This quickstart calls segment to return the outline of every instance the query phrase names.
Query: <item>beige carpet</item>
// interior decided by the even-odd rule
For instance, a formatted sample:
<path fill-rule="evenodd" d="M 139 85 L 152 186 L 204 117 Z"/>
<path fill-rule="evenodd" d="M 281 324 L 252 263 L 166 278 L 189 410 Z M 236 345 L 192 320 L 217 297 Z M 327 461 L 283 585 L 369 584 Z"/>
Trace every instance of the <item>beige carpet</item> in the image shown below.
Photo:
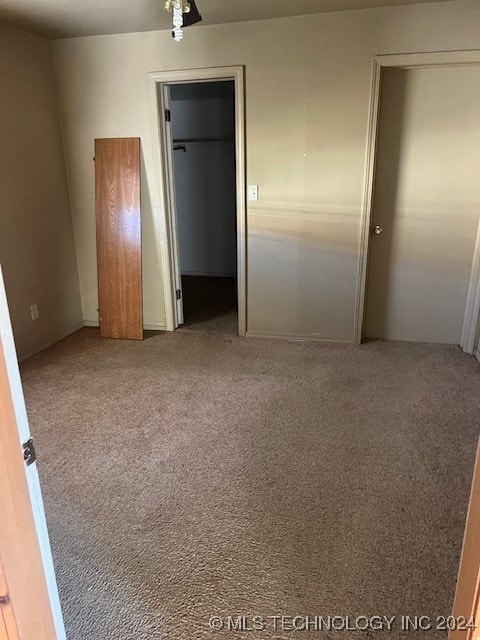
<path fill-rule="evenodd" d="M 360 348 L 238 338 L 227 334 L 193 331 L 160 334 L 139 343 L 99 339 L 96 329 L 84 329 L 24 363 L 22 369 L 28 410 L 36 443 L 50 532 L 69 640 L 120 640 L 230 638 L 412 638 L 396 625 L 391 633 L 354 631 L 333 633 L 274 631 L 272 616 L 438 615 L 450 613 L 461 544 L 480 416 L 480 365 L 455 347 L 373 342 Z M 267 622 L 264 632 L 212 631 L 207 622 L 212 615 L 264 616 Z M 443 638 L 446 634 L 433 630 L 418 637 Z"/>

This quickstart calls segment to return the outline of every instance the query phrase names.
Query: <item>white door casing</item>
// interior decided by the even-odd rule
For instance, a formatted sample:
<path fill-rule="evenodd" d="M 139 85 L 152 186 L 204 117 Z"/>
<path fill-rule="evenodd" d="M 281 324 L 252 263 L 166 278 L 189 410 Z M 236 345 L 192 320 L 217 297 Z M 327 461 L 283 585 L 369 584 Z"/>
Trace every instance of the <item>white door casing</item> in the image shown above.
<path fill-rule="evenodd" d="M 235 89 L 235 142 L 237 215 L 236 216 L 237 242 L 237 289 L 238 311 L 238 335 L 245 336 L 247 332 L 247 258 L 246 235 L 246 182 L 245 159 L 245 113 L 244 68 L 239 66 L 170 71 L 148 73 L 150 112 L 153 146 L 154 168 L 154 207 L 157 217 L 158 238 L 162 263 L 163 285 L 165 304 L 166 329 L 172 331 L 179 325 L 176 293 L 179 268 L 178 259 L 178 240 L 172 213 L 170 192 L 172 191 L 170 173 L 173 167 L 173 158 L 169 157 L 168 149 L 169 128 L 164 118 L 165 98 L 164 85 L 176 83 L 234 80 Z"/>

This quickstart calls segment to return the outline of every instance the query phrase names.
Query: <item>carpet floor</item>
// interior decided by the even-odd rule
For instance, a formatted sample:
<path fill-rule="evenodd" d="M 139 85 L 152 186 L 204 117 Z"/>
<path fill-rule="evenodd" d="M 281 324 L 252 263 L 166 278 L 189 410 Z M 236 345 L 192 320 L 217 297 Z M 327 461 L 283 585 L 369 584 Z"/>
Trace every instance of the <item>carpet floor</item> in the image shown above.
<path fill-rule="evenodd" d="M 216 331 L 234 334 L 238 334 L 238 328 L 236 278 L 230 277 L 220 277 L 188 276 L 182 275 L 183 306 L 184 312 L 184 322 L 182 329 L 191 330 Z"/>
<path fill-rule="evenodd" d="M 248 339 L 215 332 L 187 331 L 155 335 L 142 342 L 101 340 L 96 329 L 83 329 L 22 364 L 26 400 L 37 451 L 54 559 L 69 640 L 119 640 L 231 638 L 297 638 L 288 621 L 273 620 L 272 616 L 361 616 L 398 616 L 390 633 L 362 630 L 300 633 L 304 638 L 446 638 L 444 631 L 409 633 L 401 631 L 400 616 L 449 614 L 453 598 L 479 427 L 480 403 L 480 364 L 454 347 L 419 344 L 373 342 L 361 347 Z M 260 626 L 253 616 L 264 616 L 264 631 L 242 632 L 239 627 Z M 223 630 L 211 630 L 208 619 L 215 615 L 223 617 Z M 246 620 L 227 620 L 243 614 Z"/>

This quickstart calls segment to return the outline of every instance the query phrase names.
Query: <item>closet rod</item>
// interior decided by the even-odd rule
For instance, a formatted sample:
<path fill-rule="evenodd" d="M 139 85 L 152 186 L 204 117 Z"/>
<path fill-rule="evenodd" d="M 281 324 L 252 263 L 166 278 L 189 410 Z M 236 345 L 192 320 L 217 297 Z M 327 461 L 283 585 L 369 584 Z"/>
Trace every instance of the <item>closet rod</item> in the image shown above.
<path fill-rule="evenodd" d="M 194 143 L 198 144 L 211 143 L 231 143 L 235 142 L 233 138 L 207 138 L 203 139 L 197 138 L 187 138 L 185 139 L 174 139 L 172 144 L 177 144 Z"/>

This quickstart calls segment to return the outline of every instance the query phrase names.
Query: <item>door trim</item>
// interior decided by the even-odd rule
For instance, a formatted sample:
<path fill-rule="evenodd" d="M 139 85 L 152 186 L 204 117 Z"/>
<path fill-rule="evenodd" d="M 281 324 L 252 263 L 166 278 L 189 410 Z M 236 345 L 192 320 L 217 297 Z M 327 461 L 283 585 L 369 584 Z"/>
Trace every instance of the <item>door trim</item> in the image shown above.
<path fill-rule="evenodd" d="M 394 67 L 407 69 L 425 67 L 479 65 L 480 61 L 480 50 L 420 53 L 375 56 L 372 60 L 370 99 L 368 117 L 366 156 L 360 230 L 354 325 L 354 344 L 361 345 L 364 322 L 368 257 L 375 177 L 375 163 L 377 150 L 382 69 Z M 466 308 L 461 344 L 462 349 L 467 353 L 474 354 L 474 342 L 478 331 L 480 307 L 480 216 L 479 218 L 479 229 L 470 279 L 468 300 Z"/>
<path fill-rule="evenodd" d="M 165 305 L 166 330 L 172 331 L 178 326 L 176 304 L 174 235 L 172 217 L 171 198 L 169 194 L 168 165 L 168 157 L 166 147 L 166 129 L 163 114 L 164 105 L 163 90 L 157 91 L 165 84 L 222 80 L 233 80 L 235 88 L 236 194 L 237 200 L 237 286 L 238 308 L 238 334 L 245 337 L 247 330 L 247 260 L 246 237 L 246 182 L 245 159 L 245 107 L 244 66 L 239 66 L 222 67 L 154 72 L 148 73 L 150 111 L 154 162 L 154 183 L 156 200 L 158 204 L 155 208 L 159 235 Z"/>

